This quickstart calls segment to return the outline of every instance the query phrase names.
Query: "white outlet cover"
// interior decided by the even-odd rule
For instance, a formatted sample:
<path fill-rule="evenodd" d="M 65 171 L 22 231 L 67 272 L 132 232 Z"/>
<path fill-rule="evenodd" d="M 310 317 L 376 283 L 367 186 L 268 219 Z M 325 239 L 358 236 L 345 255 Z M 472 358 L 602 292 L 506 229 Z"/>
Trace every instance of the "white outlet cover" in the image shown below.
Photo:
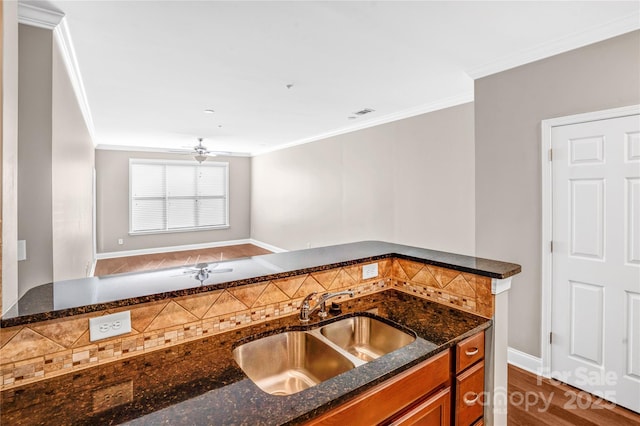
<path fill-rule="evenodd" d="M 130 310 L 89 319 L 90 335 L 90 341 L 94 341 L 125 334 L 131 332 L 131 319 Z"/>
<path fill-rule="evenodd" d="M 375 263 L 371 264 L 363 265 L 362 270 L 362 279 L 367 279 L 374 278 L 378 276 L 378 263 Z"/>
<path fill-rule="evenodd" d="M 26 240 L 18 240 L 17 259 L 19 261 L 27 260 L 26 259 Z"/>

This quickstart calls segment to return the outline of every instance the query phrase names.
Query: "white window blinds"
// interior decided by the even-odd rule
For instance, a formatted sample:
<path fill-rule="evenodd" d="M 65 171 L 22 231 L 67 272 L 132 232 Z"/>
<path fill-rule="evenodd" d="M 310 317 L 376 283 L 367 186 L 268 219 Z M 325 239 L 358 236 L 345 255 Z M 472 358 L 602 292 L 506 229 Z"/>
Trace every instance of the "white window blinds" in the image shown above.
<path fill-rule="evenodd" d="M 195 164 L 188 162 L 162 160 L 164 161 L 130 159 L 130 233 L 152 233 L 194 230 L 228 227 L 228 163 L 214 162 Z"/>

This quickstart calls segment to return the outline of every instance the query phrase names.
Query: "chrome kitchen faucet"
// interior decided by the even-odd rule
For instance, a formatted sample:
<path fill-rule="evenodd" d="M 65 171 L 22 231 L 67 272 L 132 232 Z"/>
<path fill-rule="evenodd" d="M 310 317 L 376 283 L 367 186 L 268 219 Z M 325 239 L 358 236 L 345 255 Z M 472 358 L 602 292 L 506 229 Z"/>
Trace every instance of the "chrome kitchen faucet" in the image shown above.
<path fill-rule="evenodd" d="M 337 297 L 344 295 L 354 296 L 354 291 L 344 291 L 332 293 L 326 293 L 322 294 L 316 304 L 312 309 L 310 306 L 310 301 L 318 292 L 313 292 L 305 297 L 302 303 L 300 315 L 300 322 L 307 322 L 310 320 L 310 316 L 315 310 L 319 309 L 318 317 L 324 318 L 328 315 L 326 311 L 326 301 L 332 298 Z"/>

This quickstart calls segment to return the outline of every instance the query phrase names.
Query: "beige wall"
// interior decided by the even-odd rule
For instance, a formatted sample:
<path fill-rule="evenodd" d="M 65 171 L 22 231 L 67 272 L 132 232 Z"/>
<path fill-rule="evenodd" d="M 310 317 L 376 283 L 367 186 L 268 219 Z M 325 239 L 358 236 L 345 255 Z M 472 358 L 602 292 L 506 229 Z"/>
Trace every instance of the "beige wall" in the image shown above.
<path fill-rule="evenodd" d="M 105 253 L 130 250 L 158 248 L 250 238 L 250 193 L 251 159 L 247 157 L 216 157 L 215 161 L 229 161 L 229 206 L 230 228 L 217 230 L 129 236 L 129 158 L 136 158 L 186 160 L 190 158 L 183 155 L 142 152 L 96 150 L 97 206 L 97 253 Z M 121 237 L 124 241 L 124 245 L 118 245 L 117 241 Z"/>
<path fill-rule="evenodd" d="M 26 240 L 27 259 L 18 263 L 18 277 L 20 297 L 31 287 L 51 282 L 53 277 L 52 244 L 52 166 L 51 162 L 52 148 L 52 60 L 53 35 L 52 31 L 19 24 L 19 70 L 18 147 L 18 240 Z"/>
<path fill-rule="evenodd" d="M 393 173 L 394 241 L 399 243 L 470 255 L 475 254 L 475 191 L 474 103 L 463 105 L 423 115 L 405 123 L 397 122 L 395 137 L 391 142 L 394 148 Z"/>
<path fill-rule="evenodd" d="M 3 314 L 18 300 L 17 239 L 17 168 L 18 108 L 18 37 L 17 2 L 3 1 L 0 5 L 2 9 L 2 172 L 2 294 L 1 308 Z"/>
<path fill-rule="evenodd" d="M 470 254 L 474 252 L 474 177 L 473 104 L 466 104 L 262 155 L 253 158 L 251 220 L 252 238 L 291 250 L 353 241 L 374 239 Z"/>
<path fill-rule="evenodd" d="M 93 187 L 94 147 L 83 117 L 58 44 L 56 42 L 53 50 L 52 75 L 53 80 L 52 93 L 52 227 L 53 280 L 72 279 L 89 275 L 93 260 Z"/>
<path fill-rule="evenodd" d="M 515 278 L 510 295 L 509 346 L 535 356 L 541 355 L 541 205 L 540 122 L 546 119 L 640 103 L 640 32 L 636 31 L 625 35 L 477 80 L 475 84 L 476 161 L 476 252 L 478 256 L 501 259 L 521 264 L 523 272 Z"/>
<path fill-rule="evenodd" d="M 84 277 L 89 272 L 93 259 L 92 179 L 94 159 L 94 148 L 82 115 L 61 53 L 52 31 L 19 24 L 19 38 L 18 179 L 18 239 L 26 240 L 27 260 L 18 262 L 19 296 L 35 286 L 57 280 Z"/>

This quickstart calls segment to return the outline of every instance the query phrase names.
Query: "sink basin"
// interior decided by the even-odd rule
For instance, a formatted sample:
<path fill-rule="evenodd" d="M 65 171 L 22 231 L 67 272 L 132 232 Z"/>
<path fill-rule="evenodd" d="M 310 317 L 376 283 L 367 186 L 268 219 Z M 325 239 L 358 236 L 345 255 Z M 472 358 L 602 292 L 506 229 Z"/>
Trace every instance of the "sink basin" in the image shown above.
<path fill-rule="evenodd" d="M 415 341 L 415 337 L 384 322 L 365 316 L 355 316 L 335 322 L 320 328 L 320 334 L 339 347 L 361 360 L 368 362 L 403 347 Z"/>
<path fill-rule="evenodd" d="M 301 391 L 354 368 L 354 363 L 312 334 L 300 331 L 292 331 L 274 335 L 240 345 L 233 350 L 233 357 L 240 367 L 255 384 L 265 392 L 275 395 L 290 395 Z"/>

